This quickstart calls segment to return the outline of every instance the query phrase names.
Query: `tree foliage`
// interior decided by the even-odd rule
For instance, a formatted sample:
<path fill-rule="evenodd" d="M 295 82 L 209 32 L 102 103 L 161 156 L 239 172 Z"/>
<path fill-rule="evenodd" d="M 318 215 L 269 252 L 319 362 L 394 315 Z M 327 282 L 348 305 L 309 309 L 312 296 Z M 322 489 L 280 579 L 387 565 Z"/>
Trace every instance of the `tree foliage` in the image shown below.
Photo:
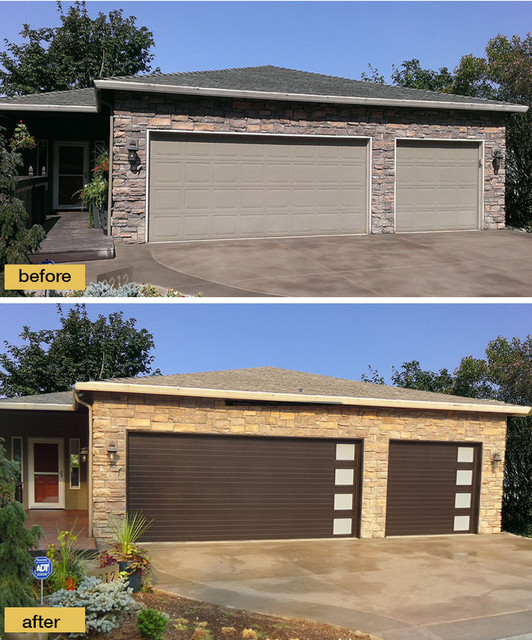
<path fill-rule="evenodd" d="M 61 24 L 57 27 L 30 28 L 29 24 L 24 24 L 21 33 L 23 44 L 17 44 L 4 40 L 5 50 L 0 53 L 0 63 L 4 69 L 0 71 L 0 82 L 5 95 L 16 95 L 90 87 L 95 79 L 112 76 L 124 76 L 151 71 L 151 63 L 154 57 L 149 51 L 154 44 L 153 33 L 146 28 L 136 26 L 136 16 L 124 17 L 122 9 L 110 11 L 107 15 L 100 12 L 95 19 L 90 18 L 84 1 L 75 3 L 64 10 L 61 2 L 57 2 Z"/>
<path fill-rule="evenodd" d="M 405 362 L 399 369 L 393 368 L 391 377 L 394 385 L 409 388 L 484 399 L 493 399 L 509 403 L 532 406 L 532 335 L 522 340 L 515 338 L 509 340 L 500 336 L 490 342 L 486 348 L 484 358 L 464 357 L 451 375 L 445 368 L 437 372 L 422 369 L 418 361 Z M 508 423 L 503 505 L 503 528 L 514 533 L 532 535 L 532 418 L 510 417 Z M 382 379 L 377 371 L 370 367 L 373 377 L 372 381 L 378 381 Z"/>
<path fill-rule="evenodd" d="M 398 69 L 393 64 L 391 77 L 394 84 L 401 86 L 425 90 L 447 92 L 452 92 L 453 82 L 453 74 L 445 67 L 441 68 L 437 71 L 422 68 L 419 59 L 411 59 L 403 62 Z"/>
<path fill-rule="evenodd" d="M 0 296 L 13 295 L 4 289 L 4 269 L 6 264 L 25 264 L 29 262 L 28 255 L 37 250 L 45 234 L 40 225 L 34 225 L 29 229 L 29 215 L 26 211 L 23 204 L 15 195 L 15 177 L 19 168 L 22 164 L 21 156 L 17 149 L 15 144 L 8 144 L 5 135 L 5 129 L 0 126 Z"/>
<path fill-rule="evenodd" d="M 77 304 L 65 313 L 58 304 L 61 327 L 55 330 L 32 331 L 26 325 L 20 335 L 24 342 L 23 346 L 11 345 L 4 341 L 5 352 L 0 355 L 0 364 L 4 370 L 0 372 L 0 391 L 8 397 L 69 390 L 77 381 L 90 381 L 152 373 L 150 366 L 154 358 L 149 352 L 154 347 L 153 336 L 145 329 L 136 329 L 136 319 L 124 320 L 122 312 L 112 313 L 107 317 L 101 315 L 93 322 L 88 316 L 85 306 Z"/>
<path fill-rule="evenodd" d="M 18 463 L 7 460 L 3 441 L 0 437 L 0 634 L 4 633 L 4 607 L 26 607 L 35 605 L 35 601 L 30 583 L 33 560 L 28 551 L 37 547 L 39 538 L 43 535 L 41 527 L 33 526 L 31 530 L 25 528 L 24 523 L 27 517 L 22 505 L 15 500 L 15 490 L 19 472 Z"/>

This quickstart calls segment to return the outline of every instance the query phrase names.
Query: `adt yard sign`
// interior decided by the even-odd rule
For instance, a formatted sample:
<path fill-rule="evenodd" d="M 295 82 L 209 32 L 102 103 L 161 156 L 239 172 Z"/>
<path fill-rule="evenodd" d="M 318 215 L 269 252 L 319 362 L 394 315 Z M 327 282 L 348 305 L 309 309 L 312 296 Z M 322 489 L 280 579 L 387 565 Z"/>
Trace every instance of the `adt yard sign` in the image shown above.
<path fill-rule="evenodd" d="M 34 577 L 40 580 L 41 592 L 41 607 L 43 604 L 43 580 L 48 578 L 52 574 L 53 566 L 51 560 L 47 557 L 41 557 L 43 556 L 35 558 L 34 563 L 34 568 L 32 571 Z"/>
<path fill-rule="evenodd" d="M 41 580 L 46 579 L 52 574 L 52 564 L 51 560 L 47 557 L 37 557 L 34 561 L 34 568 L 32 572 L 35 577 L 36 578 Z"/>

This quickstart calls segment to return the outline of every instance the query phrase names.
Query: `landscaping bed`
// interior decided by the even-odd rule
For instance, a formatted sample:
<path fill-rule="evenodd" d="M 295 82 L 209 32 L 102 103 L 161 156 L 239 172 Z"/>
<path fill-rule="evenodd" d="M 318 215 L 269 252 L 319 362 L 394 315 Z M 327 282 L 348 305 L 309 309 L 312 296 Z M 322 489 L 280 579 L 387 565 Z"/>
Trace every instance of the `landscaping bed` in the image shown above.
<path fill-rule="evenodd" d="M 189 599 L 155 590 L 135 594 L 135 600 L 142 605 L 165 612 L 171 617 L 163 640 L 247 640 L 315 640 L 379 640 L 374 636 L 348 629 L 313 621 L 267 615 L 244 610 L 238 610 Z M 141 640 L 136 624 L 136 612 L 125 614 L 122 625 L 109 633 L 100 633 L 90 637 L 94 640 Z"/>

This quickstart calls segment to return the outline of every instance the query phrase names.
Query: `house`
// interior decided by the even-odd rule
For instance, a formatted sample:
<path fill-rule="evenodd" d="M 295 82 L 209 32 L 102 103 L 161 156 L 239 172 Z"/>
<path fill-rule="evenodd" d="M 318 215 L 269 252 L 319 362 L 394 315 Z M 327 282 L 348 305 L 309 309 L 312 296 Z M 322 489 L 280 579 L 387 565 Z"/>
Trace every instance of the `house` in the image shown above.
<path fill-rule="evenodd" d="M 146 541 L 174 541 L 359 537 L 500 532 L 503 473 L 507 415 L 529 415 L 530 407 L 373 384 L 263 366 L 258 368 L 77 383 L 72 392 L 0 400 L 0 434 L 6 441 L 11 456 L 21 461 L 24 505 L 29 509 L 88 509 L 93 534 L 100 539 L 110 536 L 109 516 L 127 511 L 143 511 L 153 522 Z"/>
<path fill-rule="evenodd" d="M 39 174 L 45 169 L 49 188 L 49 207 L 62 212 L 80 207 L 78 192 L 89 179 L 91 166 L 100 150 L 108 147 L 111 155 L 112 182 L 108 224 L 113 237 L 132 243 L 298 236 L 493 229 L 505 227 L 504 192 L 505 116 L 526 111 L 526 106 L 366 82 L 270 66 L 99 79 L 92 88 L 0 99 L 0 114 L 13 124 L 22 118 L 40 144 L 25 164 Z"/>

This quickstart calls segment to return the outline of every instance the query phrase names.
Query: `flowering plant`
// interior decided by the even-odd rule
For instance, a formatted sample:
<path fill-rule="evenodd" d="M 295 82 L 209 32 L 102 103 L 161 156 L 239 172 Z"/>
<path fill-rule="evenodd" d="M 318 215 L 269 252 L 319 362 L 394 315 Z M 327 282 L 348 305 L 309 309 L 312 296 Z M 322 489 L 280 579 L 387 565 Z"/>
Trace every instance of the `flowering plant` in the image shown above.
<path fill-rule="evenodd" d="M 10 143 L 11 148 L 14 150 L 23 150 L 34 149 L 36 146 L 36 141 L 34 137 L 30 134 L 28 129 L 21 119 L 16 126 L 12 137 Z"/>

